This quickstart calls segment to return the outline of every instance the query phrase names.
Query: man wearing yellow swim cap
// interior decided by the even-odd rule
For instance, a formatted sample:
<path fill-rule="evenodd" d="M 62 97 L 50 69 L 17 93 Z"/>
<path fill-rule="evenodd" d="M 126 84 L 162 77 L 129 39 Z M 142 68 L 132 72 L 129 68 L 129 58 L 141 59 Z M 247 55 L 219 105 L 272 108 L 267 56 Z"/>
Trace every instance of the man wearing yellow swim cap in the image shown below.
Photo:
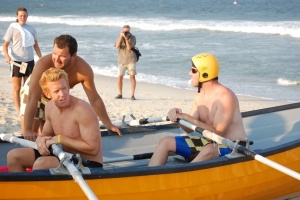
<path fill-rule="evenodd" d="M 202 53 L 192 57 L 192 65 L 189 75 L 191 78 L 193 87 L 198 87 L 198 92 L 195 96 L 190 114 L 185 113 L 179 108 L 172 108 L 168 113 L 168 117 L 171 121 L 176 122 L 178 118 L 182 119 L 199 127 L 205 130 L 208 130 L 233 141 L 244 141 L 246 136 L 239 107 L 239 103 L 236 95 L 230 89 L 219 83 L 218 79 L 220 67 L 217 59 L 214 55 L 207 53 Z M 169 152 L 174 152 L 184 157 L 189 162 L 197 162 L 212 159 L 230 153 L 231 150 L 222 145 L 216 145 L 213 141 L 198 137 L 199 136 L 177 136 L 175 137 L 169 136 L 160 140 L 160 141 L 149 163 L 149 166 L 155 166 L 164 165 L 167 160 Z M 193 131 L 183 126 L 180 127 L 189 134 Z"/>

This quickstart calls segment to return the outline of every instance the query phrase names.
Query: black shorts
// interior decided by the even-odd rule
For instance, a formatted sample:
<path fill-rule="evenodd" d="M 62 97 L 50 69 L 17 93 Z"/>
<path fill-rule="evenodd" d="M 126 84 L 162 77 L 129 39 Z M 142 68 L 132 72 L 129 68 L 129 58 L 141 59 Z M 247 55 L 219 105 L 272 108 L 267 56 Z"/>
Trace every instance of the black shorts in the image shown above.
<path fill-rule="evenodd" d="M 83 159 L 82 162 L 83 166 L 86 167 L 93 168 L 97 167 L 101 167 L 101 168 L 103 167 L 102 163 L 97 162 L 88 160 L 87 159 Z M 42 156 L 39 152 L 38 150 L 34 149 L 33 148 L 35 156 L 35 160 L 36 160 L 40 157 Z M 72 162 L 76 165 L 78 162 L 78 160 L 77 160 L 75 155 L 73 155 L 71 159 Z M 55 156 L 52 152 L 51 150 L 50 156 Z M 57 158 L 58 160 L 59 162 L 59 158 Z"/>
<path fill-rule="evenodd" d="M 28 63 L 27 68 L 25 72 L 25 74 L 21 73 L 20 72 L 20 67 L 15 65 L 12 66 L 11 71 L 11 76 L 14 77 L 28 77 L 32 72 L 35 64 L 34 60 L 30 61 L 25 63 Z M 13 61 L 16 63 L 21 64 L 22 62 L 17 61 Z"/>

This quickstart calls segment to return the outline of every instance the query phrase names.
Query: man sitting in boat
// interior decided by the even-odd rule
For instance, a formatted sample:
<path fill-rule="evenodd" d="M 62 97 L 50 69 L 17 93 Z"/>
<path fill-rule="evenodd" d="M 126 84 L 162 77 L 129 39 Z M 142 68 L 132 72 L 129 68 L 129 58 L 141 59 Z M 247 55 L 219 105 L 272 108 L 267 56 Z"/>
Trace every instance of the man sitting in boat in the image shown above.
<path fill-rule="evenodd" d="M 185 113 L 184 114 L 180 108 L 173 108 L 168 112 L 168 116 L 171 121 L 176 122 L 178 118 L 182 119 L 206 130 L 208 130 L 233 141 L 237 140 L 241 141 L 245 140 L 246 136 L 239 107 L 239 103 L 236 95 L 228 88 L 218 82 L 219 68 L 219 63 L 217 59 L 214 55 L 205 53 L 192 56 L 192 66 L 189 75 L 191 78 L 191 82 L 194 87 L 198 87 L 198 92 L 195 96 L 190 114 Z M 189 162 L 198 162 L 212 159 L 230 153 L 231 150 L 222 145 L 217 144 L 210 140 L 203 138 L 192 136 L 179 136 L 173 137 L 169 136 L 160 140 L 160 141 L 149 163 L 149 166 L 157 166 L 164 165 L 168 159 L 169 152 L 174 152 L 184 157 Z M 193 131 L 185 127 L 181 126 L 182 129 L 188 133 Z"/>
<path fill-rule="evenodd" d="M 41 135 L 37 137 L 36 142 L 38 151 L 30 148 L 20 148 L 12 150 L 8 153 L 8 167 L 10 172 L 25 172 L 26 168 L 33 168 L 33 170 L 40 170 L 54 168 L 58 167 L 59 163 L 59 159 L 53 155 L 49 149 L 51 144 L 62 144 L 63 151 L 75 154 L 80 153 L 81 157 L 90 161 L 82 164 L 87 167 L 102 167 L 103 160 L 102 155 L 101 138 L 98 118 L 96 113 L 90 104 L 69 94 L 70 86 L 69 88 L 68 74 L 62 69 L 51 68 L 44 72 L 39 82 L 44 95 L 51 100 L 46 104 L 45 111 L 46 120 Z"/>

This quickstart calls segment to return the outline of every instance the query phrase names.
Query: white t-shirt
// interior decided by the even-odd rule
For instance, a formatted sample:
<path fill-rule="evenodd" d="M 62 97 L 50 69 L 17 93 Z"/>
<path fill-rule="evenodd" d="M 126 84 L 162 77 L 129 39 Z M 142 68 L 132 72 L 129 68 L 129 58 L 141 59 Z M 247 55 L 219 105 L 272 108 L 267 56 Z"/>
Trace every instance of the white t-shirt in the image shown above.
<path fill-rule="evenodd" d="M 23 44 L 22 46 L 23 40 L 22 35 L 19 29 L 16 28 L 16 23 L 12 23 L 7 30 L 3 38 L 4 41 L 10 42 L 10 49 L 11 47 L 10 55 L 12 60 L 15 61 L 26 62 L 34 60 L 34 51 L 33 46 L 24 47 Z M 30 25 L 26 24 L 21 27 L 26 30 L 33 35 L 34 40 L 37 40 L 37 34 L 35 28 Z"/>

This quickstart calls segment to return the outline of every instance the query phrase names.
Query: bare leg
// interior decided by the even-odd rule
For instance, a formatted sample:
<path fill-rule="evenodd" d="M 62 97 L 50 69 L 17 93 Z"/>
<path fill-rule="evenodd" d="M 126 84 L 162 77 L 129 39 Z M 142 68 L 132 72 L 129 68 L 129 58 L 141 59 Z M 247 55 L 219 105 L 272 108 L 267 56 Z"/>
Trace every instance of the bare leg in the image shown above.
<path fill-rule="evenodd" d="M 33 170 L 46 170 L 51 168 L 55 168 L 58 167 L 59 163 L 59 161 L 57 157 L 53 156 L 43 156 L 45 157 L 40 157 L 35 161 L 33 166 Z"/>
<path fill-rule="evenodd" d="M 20 93 L 22 78 L 20 77 L 12 77 L 13 87 L 13 98 L 15 106 L 19 115 L 20 115 Z"/>
<path fill-rule="evenodd" d="M 218 145 L 216 144 L 209 144 L 205 146 L 202 150 L 194 159 L 194 160 L 191 161 L 191 163 L 194 162 L 198 162 L 208 160 L 210 160 L 218 157 L 219 155 Z"/>
<path fill-rule="evenodd" d="M 130 75 L 131 83 L 131 96 L 134 96 L 136 87 L 136 82 L 135 75 Z"/>
<path fill-rule="evenodd" d="M 149 166 L 158 166 L 166 164 L 169 153 L 170 152 L 175 152 L 176 150 L 176 142 L 174 137 L 169 136 L 160 140 L 160 141 L 154 152 L 154 153 L 148 165 Z"/>
<path fill-rule="evenodd" d="M 123 76 L 119 75 L 118 78 L 118 89 L 119 95 L 122 95 L 123 79 Z"/>
<path fill-rule="evenodd" d="M 33 164 L 35 160 L 35 157 L 33 149 L 29 148 L 16 148 L 18 149 L 14 149 L 8 152 L 7 156 L 7 160 L 8 166 L 10 172 L 26 172 L 26 168 L 32 168 Z"/>

